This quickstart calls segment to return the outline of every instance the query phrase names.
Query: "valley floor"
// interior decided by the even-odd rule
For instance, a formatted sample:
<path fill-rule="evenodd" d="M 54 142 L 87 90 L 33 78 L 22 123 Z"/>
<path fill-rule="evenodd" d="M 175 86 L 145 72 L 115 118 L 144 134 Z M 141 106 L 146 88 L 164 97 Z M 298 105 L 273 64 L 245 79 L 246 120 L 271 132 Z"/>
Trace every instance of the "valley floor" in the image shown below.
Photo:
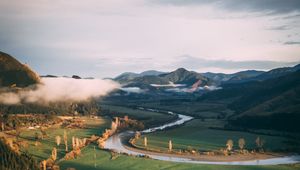
<path fill-rule="evenodd" d="M 268 170 L 293 170 L 300 169 L 300 164 L 287 165 L 265 166 L 249 166 L 215 165 L 207 165 L 184 163 L 177 163 L 150 159 L 120 154 L 113 154 L 109 151 L 99 149 L 95 144 L 92 143 L 81 149 L 81 154 L 78 158 L 71 160 L 60 160 L 59 164 L 62 170 L 69 168 L 74 168 L 77 170 L 81 170 L 85 169 L 96 170 L 104 169 L 109 170 L 120 169 L 174 169 L 199 169 L 218 170 L 220 169 L 229 170 L 233 169 L 238 170 L 253 170 L 257 169 Z M 180 127 L 159 132 L 147 134 L 149 144 L 148 148 L 159 149 L 157 150 L 166 151 L 168 145 L 167 141 L 171 139 L 175 150 L 181 149 L 192 148 L 203 150 L 219 149 L 225 145 L 227 139 L 232 139 L 236 142 L 238 138 L 242 137 L 246 139 L 246 146 L 251 148 L 257 135 L 244 132 L 227 131 L 211 129 L 209 127 L 213 125 L 218 128 L 223 122 L 219 120 L 208 119 L 204 121 L 196 119 Z M 26 130 L 21 133 L 20 140 L 28 141 L 28 147 L 22 149 L 32 154 L 39 162 L 50 157 L 52 148 L 57 146 L 58 152 L 58 160 L 62 158 L 65 154 L 64 145 L 56 146 L 55 136 L 59 135 L 62 136 L 65 129 L 61 127 L 53 127 L 46 130 L 48 138 L 41 140 L 39 146 L 35 146 L 34 134 L 39 130 Z M 67 130 L 69 143 L 71 143 L 71 136 L 81 137 L 89 137 L 94 134 L 99 136 L 105 129 L 110 127 L 111 120 L 109 118 L 101 117 L 97 119 L 83 118 L 87 128 L 76 128 Z M 142 120 L 154 126 L 154 122 L 158 118 L 165 121 L 174 119 L 165 114 L 135 111 L 131 113 L 132 109 L 128 108 L 122 113 L 130 112 L 132 117 L 144 115 Z M 282 137 L 270 136 L 260 136 L 267 141 L 265 147 L 271 150 L 279 150 L 288 146 L 291 141 Z M 120 113 L 124 107 L 115 107 L 109 106 Z M 137 145 L 143 149 L 142 140 L 138 140 Z"/>
<path fill-rule="evenodd" d="M 61 169 L 66 169 L 70 167 L 74 167 L 78 170 L 84 169 L 95 170 L 117 170 L 119 169 L 138 170 L 142 169 L 147 170 L 161 169 L 184 170 L 186 169 L 209 170 L 243 170 L 293 170 L 300 169 L 300 164 L 288 165 L 264 166 L 239 166 L 233 165 L 235 166 L 229 165 L 204 165 L 184 163 L 176 163 L 165 161 L 154 160 L 146 158 L 139 158 L 131 156 L 123 155 L 119 155 L 112 159 L 111 155 L 108 151 L 98 150 L 98 149 L 94 152 L 92 144 L 82 150 L 82 156 L 75 160 L 64 161 L 60 163 Z M 94 159 L 94 153 L 96 153 L 96 159 Z"/>

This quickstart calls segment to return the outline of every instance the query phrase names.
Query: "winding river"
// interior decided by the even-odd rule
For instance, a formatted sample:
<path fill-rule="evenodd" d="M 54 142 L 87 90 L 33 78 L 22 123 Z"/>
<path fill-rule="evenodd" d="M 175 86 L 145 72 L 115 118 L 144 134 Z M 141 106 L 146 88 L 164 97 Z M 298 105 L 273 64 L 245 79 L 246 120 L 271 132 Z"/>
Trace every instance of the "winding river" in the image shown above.
<path fill-rule="evenodd" d="M 162 154 L 154 152 L 149 152 L 145 154 L 137 149 L 131 150 L 124 146 L 122 142 L 129 135 L 133 135 L 134 132 L 130 131 L 127 131 L 114 135 L 107 139 L 104 147 L 105 149 L 114 150 L 115 152 L 124 153 L 131 155 L 146 155 L 153 159 L 167 161 L 185 163 L 209 164 L 226 165 L 272 165 L 287 164 L 300 163 L 300 155 L 292 155 L 281 157 L 272 158 L 256 160 L 238 161 L 228 161 L 230 162 L 222 161 L 205 161 L 190 159 L 192 158 L 181 157 L 178 155 L 170 155 Z M 142 131 L 142 133 L 149 133 L 154 132 L 158 130 L 162 130 L 166 128 L 182 124 L 193 119 L 193 117 L 184 115 L 178 114 L 178 118 L 176 121 L 169 123 L 156 127 L 147 129 Z M 148 111 L 154 111 L 153 109 L 148 109 Z M 172 112 L 167 112 L 170 114 L 175 114 Z"/>

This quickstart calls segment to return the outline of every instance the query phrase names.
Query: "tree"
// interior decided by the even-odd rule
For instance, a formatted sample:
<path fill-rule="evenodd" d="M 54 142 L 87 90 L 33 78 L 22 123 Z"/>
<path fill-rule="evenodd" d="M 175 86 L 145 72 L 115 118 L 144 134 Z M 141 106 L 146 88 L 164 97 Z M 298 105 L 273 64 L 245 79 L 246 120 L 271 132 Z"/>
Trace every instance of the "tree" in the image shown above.
<path fill-rule="evenodd" d="M 3 120 L 1 123 L 1 131 L 4 131 L 5 129 L 5 125 Z"/>
<path fill-rule="evenodd" d="M 129 119 L 127 115 L 124 116 L 124 120 L 126 123 Z"/>
<path fill-rule="evenodd" d="M 75 147 L 77 150 L 80 146 L 80 142 L 79 138 L 75 138 Z"/>
<path fill-rule="evenodd" d="M 13 151 L 11 147 L 6 144 L 5 139 L 0 139 L 0 169 L 3 170 L 39 170 L 39 168 L 35 161 L 27 152 L 23 152 L 17 153 L 14 151 Z"/>
<path fill-rule="evenodd" d="M 59 146 L 61 142 L 61 138 L 58 134 L 58 136 L 56 136 L 55 140 L 56 138 L 56 141 L 57 146 Z"/>
<path fill-rule="evenodd" d="M 5 129 L 5 121 L 6 123 L 5 116 L 3 115 L 1 116 L 0 116 L 1 127 L 1 131 L 4 131 Z M 1 112 L 0 114 L 1 115 Z"/>
<path fill-rule="evenodd" d="M 243 150 L 246 143 L 244 138 L 240 138 L 238 141 L 239 148 L 242 150 Z"/>
<path fill-rule="evenodd" d="M 45 160 L 43 160 L 42 163 L 43 166 L 43 170 L 46 170 L 47 161 Z"/>
<path fill-rule="evenodd" d="M 140 138 L 141 134 L 138 130 L 135 134 L 135 138 L 136 140 Z"/>
<path fill-rule="evenodd" d="M 71 103 L 68 109 L 69 113 L 71 113 L 73 116 L 74 119 L 75 117 L 78 113 L 76 109 L 77 109 L 78 105 L 76 104 Z"/>
<path fill-rule="evenodd" d="M 52 149 L 52 153 L 51 157 L 54 162 L 57 158 L 57 149 L 55 147 Z"/>
<path fill-rule="evenodd" d="M 66 130 L 64 130 L 64 141 L 65 147 L 65 151 L 68 152 L 68 147 L 67 134 Z"/>
<path fill-rule="evenodd" d="M 99 110 L 97 107 L 93 106 L 92 107 L 90 110 L 90 114 L 93 115 L 98 115 L 96 114 L 100 111 Z"/>
<path fill-rule="evenodd" d="M 147 137 L 144 137 L 144 146 L 147 147 Z"/>
<path fill-rule="evenodd" d="M 96 167 L 96 150 L 94 145 L 94 167 Z"/>
<path fill-rule="evenodd" d="M 226 147 L 227 145 L 227 150 L 230 151 L 232 150 L 233 146 L 233 140 L 229 139 L 228 141 L 227 139 Z"/>
<path fill-rule="evenodd" d="M 263 140 L 258 136 L 255 141 L 256 145 L 258 149 L 263 149 L 263 144 L 264 146 L 265 141 Z"/>
<path fill-rule="evenodd" d="M 15 127 L 16 135 L 16 140 L 18 141 L 19 138 L 21 133 L 21 130 L 19 126 L 17 126 Z"/>
<path fill-rule="evenodd" d="M 76 145 L 75 141 L 76 143 L 75 138 L 73 135 L 72 140 L 72 147 L 74 151 Z"/>
<path fill-rule="evenodd" d="M 44 128 L 41 127 L 40 130 L 42 134 L 42 139 L 44 139 L 44 137 L 47 137 L 47 134 Z"/>
<path fill-rule="evenodd" d="M 169 140 L 169 150 L 171 153 L 172 149 L 172 142 L 173 141 Z"/>

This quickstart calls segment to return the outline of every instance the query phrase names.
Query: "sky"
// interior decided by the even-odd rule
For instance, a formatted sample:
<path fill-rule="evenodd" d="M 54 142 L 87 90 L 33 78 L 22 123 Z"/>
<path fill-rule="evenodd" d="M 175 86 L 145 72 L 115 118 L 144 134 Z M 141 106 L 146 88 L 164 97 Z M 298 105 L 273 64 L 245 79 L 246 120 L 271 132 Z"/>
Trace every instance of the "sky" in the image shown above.
<path fill-rule="evenodd" d="M 10 54 L 22 62 L 28 64 L 35 70 L 42 75 L 50 74 L 64 76 L 79 75 L 83 77 L 113 77 L 123 72 L 141 72 L 147 70 L 171 71 L 179 67 L 200 72 L 220 72 L 229 73 L 248 69 L 267 70 L 278 67 L 292 66 L 300 62 L 300 0 L 253 0 L 249 1 L 239 0 L 107 0 L 74 0 L 70 1 L 56 0 L 0 0 L 0 50 Z"/>

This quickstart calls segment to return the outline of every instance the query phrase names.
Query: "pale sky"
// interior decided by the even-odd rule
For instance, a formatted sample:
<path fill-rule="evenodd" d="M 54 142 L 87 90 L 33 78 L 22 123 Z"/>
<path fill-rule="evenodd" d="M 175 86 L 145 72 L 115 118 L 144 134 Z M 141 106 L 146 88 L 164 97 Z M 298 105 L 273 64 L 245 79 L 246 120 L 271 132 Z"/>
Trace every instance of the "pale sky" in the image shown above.
<path fill-rule="evenodd" d="M 27 63 L 42 75 L 49 74 L 69 76 L 75 74 L 86 77 L 112 77 L 124 72 L 139 72 L 152 69 L 164 71 L 171 71 L 179 67 L 184 67 L 188 69 L 203 72 L 211 71 L 216 72 L 233 72 L 248 69 L 266 70 L 277 67 L 294 65 L 300 62 L 300 0 L 253 0 L 249 1 L 239 0 L 107 0 L 74 0 L 70 1 L 56 0 L 0 0 L 0 50 L 14 56 L 21 61 Z"/>

